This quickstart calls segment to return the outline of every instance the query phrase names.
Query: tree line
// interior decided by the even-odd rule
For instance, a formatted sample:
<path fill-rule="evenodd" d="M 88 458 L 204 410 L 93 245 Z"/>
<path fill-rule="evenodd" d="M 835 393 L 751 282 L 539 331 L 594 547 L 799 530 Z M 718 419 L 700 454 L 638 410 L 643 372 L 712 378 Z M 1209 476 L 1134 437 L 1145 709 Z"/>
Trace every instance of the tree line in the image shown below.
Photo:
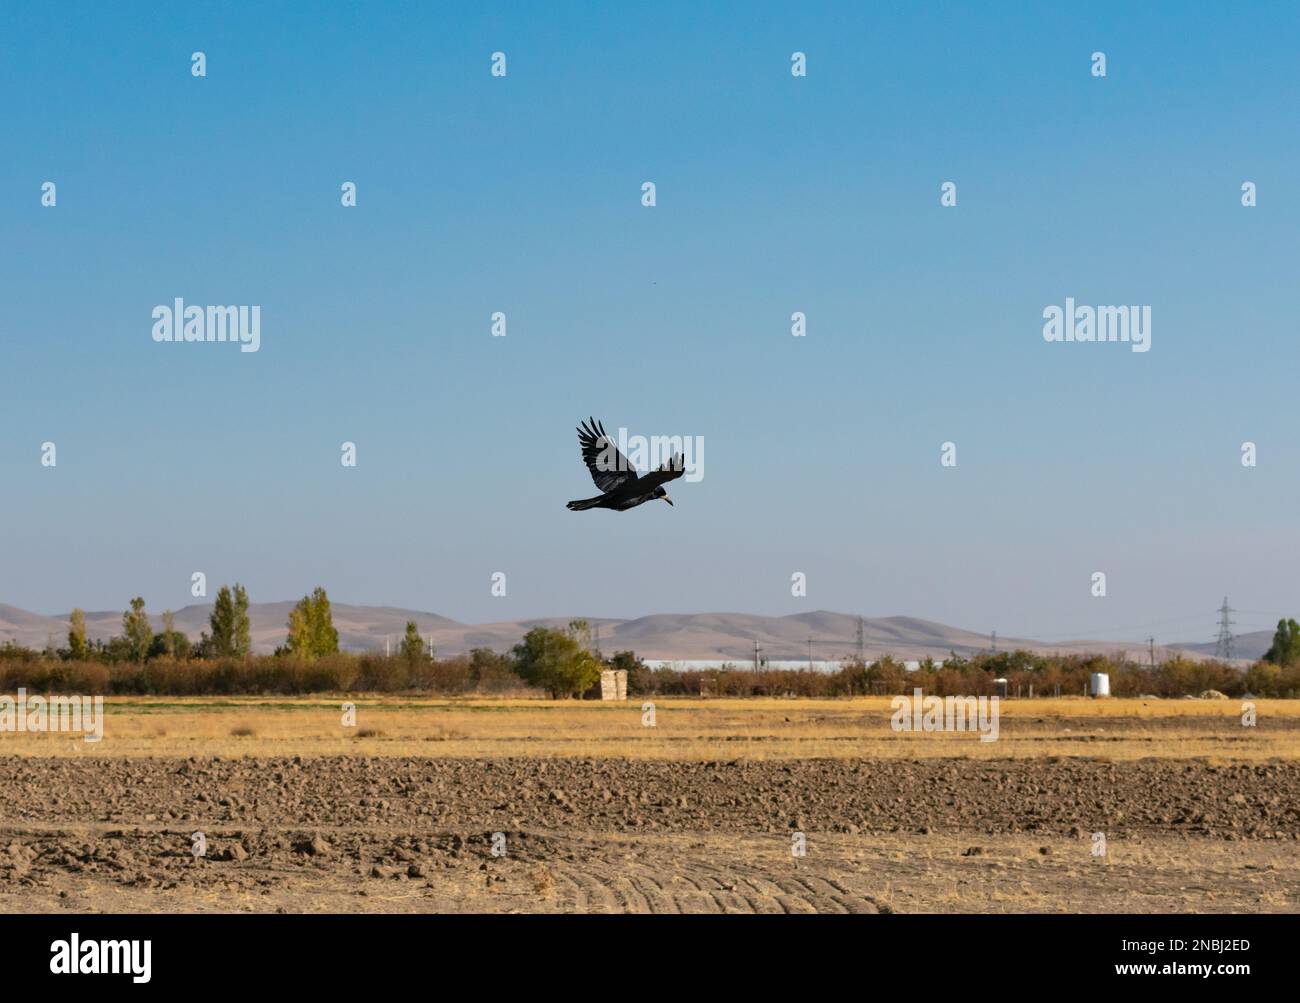
<path fill-rule="evenodd" d="M 530 688 L 554 697 L 598 697 L 602 669 L 626 669 L 629 695 L 797 696 L 822 697 L 906 693 L 918 687 L 934 695 L 993 695 L 1001 691 L 995 680 L 1005 679 L 1008 695 L 1083 694 L 1093 672 L 1107 672 L 1115 696 L 1181 697 L 1215 690 L 1227 696 L 1300 697 L 1300 626 L 1295 619 L 1281 619 L 1267 654 L 1245 671 L 1227 663 L 1175 655 L 1153 666 L 1110 655 L 1044 655 L 1023 651 L 948 657 L 940 663 L 928 659 L 912 671 L 892 657 L 843 663 L 838 671 L 752 669 L 735 665 L 712 669 L 651 668 L 632 651 L 621 651 L 608 658 L 593 650 L 587 621 L 573 620 L 565 630 L 535 627 L 507 654 L 481 648 L 440 660 L 410 620 L 395 654 L 341 652 L 327 592 L 319 586 L 295 605 L 287 618 L 285 641 L 269 656 L 252 654 L 248 592 L 239 584 L 219 588 L 206 630 L 195 643 L 175 628 L 173 613 L 164 611 L 162 632 L 154 632 L 142 597 L 133 598 L 122 617 L 122 632 L 106 641 L 87 639 L 84 611 L 73 609 L 65 648 L 50 644 L 42 653 L 10 642 L 0 646 L 0 692 L 22 686 L 37 690 L 148 694 L 363 692 L 489 693 Z"/>
<path fill-rule="evenodd" d="M 122 632 L 106 641 L 87 639 L 85 612 L 79 608 L 72 609 L 66 647 L 49 646 L 42 655 L 70 661 L 95 661 L 109 664 L 129 662 L 140 664 L 157 659 L 188 660 L 234 658 L 246 658 L 252 656 L 248 595 L 242 584 L 220 587 L 209 620 L 209 631 L 202 632 L 198 641 L 192 643 L 184 633 L 175 629 L 174 615 L 169 609 L 162 614 L 163 630 L 155 633 L 142 597 L 133 598 L 122 617 Z M 290 612 L 285 643 L 276 649 L 276 656 L 314 658 L 339 653 L 338 632 L 333 626 L 328 595 L 321 587 L 302 599 Z M 9 644 L 11 658 L 17 646 Z"/>
<path fill-rule="evenodd" d="M 285 640 L 270 657 L 252 654 L 248 593 L 239 583 L 219 588 L 206 630 L 194 642 L 176 628 L 172 611 L 162 613 L 162 631 L 155 632 L 142 597 L 133 597 L 122 617 L 121 633 L 106 640 L 88 639 L 84 610 L 76 608 L 71 612 L 66 646 L 49 645 L 42 653 L 9 641 L 0 646 L 0 688 L 77 689 L 84 692 L 197 694 L 202 693 L 360 691 L 395 692 L 407 690 L 440 692 L 495 691 L 528 687 L 543 690 L 554 698 L 589 695 L 597 688 L 603 667 L 625 664 L 631 653 L 622 653 L 613 661 L 600 660 L 591 650 L 591 633 L 585 620 L 573 620 L 566 631 L 536 627 L 506 656 L 481 647 L 457 658 L 436 659 L 432 646 L 426 646 L 415 622 L 409 620 L 395 656 L 341 653 L 327 592 L 319 586 L 295 605 L 288 616 Z"/>

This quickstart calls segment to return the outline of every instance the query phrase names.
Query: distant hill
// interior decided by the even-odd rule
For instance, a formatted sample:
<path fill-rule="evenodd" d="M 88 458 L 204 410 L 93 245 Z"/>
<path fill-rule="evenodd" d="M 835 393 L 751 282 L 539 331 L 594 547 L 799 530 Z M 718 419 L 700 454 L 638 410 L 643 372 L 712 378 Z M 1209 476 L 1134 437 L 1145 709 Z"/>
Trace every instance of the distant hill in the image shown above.
<path fill-rule="evenodd" d="M 1272 645 L 1274 630 L 1264 630 L 1238 635 L 1233 638 L 1233 649 L 1234 659 L 1241 659 L 1255 661 L 1261 658 Z M 1180 644 L 1175 647 L 1187 652 L 1212 657 L 1216 650 L 1216 642 L 1215 641 Z"/>
<path fill-rule="evenodd" d="M 677 660 L 732 659 L 742 663 L 752 661 L 756 640 L 765 659 L 806 659 L 810 637 L 817 661 L 853 655 L 858 624 L 857 616 L 821 610 L 785 616 L 766 616 L 738 613 L 656 614 L 632 619 L 588 618 L 605 653 L 631 649 L 643 658 Z M 431 638 L 439 654 L 457 654 L 478 646 L 505 652 L 535 626 L 564 627 L 570 616 L 470 625 L 432 613 L 389 607 L 374 607 L 333 603 L 332 610 L 342 649 L 356 651 L 384 649 L 386 639 L 397 645 L 408 620 L 414 620 L 422 635 Z M 895 616 L 863 619 L 864 654 L 870 659 L 889 654 L 901 659 L 943 658 L 952 652 L 969 656 L 989 649 L 989 636 L 914 617 Z M 59 646 L 66 644 L 67 615 L 45 616 L 0 603 L 0 644 L 9 639 L 39 650 L 51 639 Z M 268 654 L 284 641 L 288 617 L 293 601 L 251 604 L 250 621 L 254 651 Z M 1063 653 L 1098 652 L 1147 656 L 1141 644 L 1083 640 L 1047 643 L 1026 638 L 999 638 L 999 648 Z M 207 628 L 212 604 L 188 606 L 174 613 L 176 627 L 196 642 Z M 121 611 L 86 612 L 88 637 L 106 639 L 121 632 Z M 1238 656 L 1255 659 L 1269 647 L 1270 631 L 1238 637 Z M 1214 644 L 1182 644 L 1156 648 L 1158 658 L 1178 650 L 1200 656 L 1212 656 Z M 151 616 L 156 631 L 161 629 L 161 615 Z"/>

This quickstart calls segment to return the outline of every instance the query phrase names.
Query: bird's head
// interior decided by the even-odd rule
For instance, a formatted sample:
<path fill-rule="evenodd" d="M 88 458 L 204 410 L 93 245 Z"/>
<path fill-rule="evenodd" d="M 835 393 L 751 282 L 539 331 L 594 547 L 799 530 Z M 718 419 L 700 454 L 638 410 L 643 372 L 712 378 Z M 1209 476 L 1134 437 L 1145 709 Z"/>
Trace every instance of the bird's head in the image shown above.
<path fill-rule="evenodd" d="M 659 498 L 667 502 L 671 505 L 674 504 L 663 487 L 657 487 L 655 490 L 654 497 Z"/>

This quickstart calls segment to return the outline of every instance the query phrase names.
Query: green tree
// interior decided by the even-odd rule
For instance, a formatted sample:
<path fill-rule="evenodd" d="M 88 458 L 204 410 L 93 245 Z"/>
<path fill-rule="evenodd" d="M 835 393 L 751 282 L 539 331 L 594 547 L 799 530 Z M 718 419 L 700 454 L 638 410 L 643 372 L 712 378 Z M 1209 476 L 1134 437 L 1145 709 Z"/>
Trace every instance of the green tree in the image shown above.
<path fill-rule="evenodd" d="M 168 610 L 163 613 L 163 632 L 154 637 L 149 652 L 149 658 L 166 656 L 172 659 L 189 657 L 191 647 L 187 636 L 182 632 L 175 630 L 173 613 Z"/>
<path fill-rule="evenodd" d="M 131 609 L 123 614 L 123 637 L 127 646 L 128 657 L 134 661 L 143 662 L 149 654 L 153 637 L 153 632 L 147 615 L 144 611 L 145 603 L 143 597 L 135 597 L 130 602 Z"/>
<path fill-rule="evenodd" d="M 407 621 L 405 632 L 400 648 L 400 655 L 410 665 L 414 668 L 425 660 L 425 644 L 414 621 Z"/>
<path fill-rule="evenodd" d="M 646 668 L 645 663 L 638 657 L 634 651 L 616 651 L 608 661 L 609 667 L 616 670 L 624 670 L 630 673 Z"/>
<path fill-rule="evenodd" d="M 627 671 L 627 685 L 629 693 L 642 694 L 650 692 L 653 687 L 653 676 L 649 668 L 642 659 L 638 657 L 634 651 L 616 651 L 612 657 L 606 661 L 610 669 Z"/>
<path fill-rule="evenodd" d="M 330 602 L 324 589 L 319 587 L 313 591 L 311 598 L 312 612 L 311 624 L 313 648 L 317 656 L 321 656 L 339 653 L 338 631 L 333 626 Z"/>
<path fill-rule="evenodd" d="M 86 628 L 84 611 L 79 608 L 73 608 L 70 617 L 70 629 L 68 634 L 69 648 L 69 658 L 76 660 L 84 660 L 89 655 L 86 637 Z"/>
<path fill-rule="evenodd" d="M 317 587 L 311 595 L 305 597 L 291 610 L 288 622 L 288 636 L 283 651 L 288 654 L 307 659 L 338 653 L 338 632 L 333 626 L 330 604 L 324 589 Z"/>
<path fill-rule="evenodd" d="M 249 616 L 249 601 L 247 593 L 243 586 L 237 583 L 234 587 L 234 611 L 233 654 L 240 657 L 247 657 L 251 651 L 251 628 Z"/>
<path fill-rule="evenodd" d="M 287 625 L 288 634 L 285 645 L 282 649 L 283 653 L 305 658 L 311 657 L 311 637 L 308 622 L 310 601 L 304 597 L 290 612 Z"/>
<path fill-rule="evenodd" d="M 1300 626 L 1295 619 L 1281 619 L 1278 624 L 1272 644 L 1263 657 L 1265 661 L 1284 667 L 1290 665 L 1300 659 Z"/>
<path fill-rule="evenodd" d="M 224 585 L 219 590 L 209 619 L 211 632 L 208 643 L 208 649 L 214 657 L 228 657 L 235 654 L 236 622 L 236 604 L 230 588 Z"/>
<path fill-rule="evenodd" d="M 485 691 L 509 688 L 518 681 L 514 662 L 510 655 L 498 653 L 486 648 L 478 647 L 471 650 L 469 654 L 469 679 L 476 688 Z"/>
<path fill-rule="evenodd" d="M 600 663 L 580 644 L 580 631 L 576 629 L 566 632 L 539 627 L 530 631 L 514 649 L 516 672 L 529 684 L 546 690 L 553 699 L 582 693 L 597 683 L 600 678 Z"/>

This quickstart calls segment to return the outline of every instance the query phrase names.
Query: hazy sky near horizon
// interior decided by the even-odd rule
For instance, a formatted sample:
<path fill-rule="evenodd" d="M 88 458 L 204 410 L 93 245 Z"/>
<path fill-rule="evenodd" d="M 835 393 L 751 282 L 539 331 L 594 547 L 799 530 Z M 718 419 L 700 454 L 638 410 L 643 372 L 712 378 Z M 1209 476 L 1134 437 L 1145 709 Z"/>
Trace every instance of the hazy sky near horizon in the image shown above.
<path fill-rule="evenodd" d="M 1004 636 L 1211 639 L 1216 605 L 1228 594 L 1244 630 L 1300 613 L 1297 343 L 1300 9 L 1294 4 L 1091 4 L 1077 11 L 974 4 L 256 4 L 11 6 L 0 41 L 3 153 L 0 157 L 0 430 L 0 601 L 44 613 L 123 607 L 139 593 L 153 611 L 190 604 L 190 573 L 246 585 L 254 602 L 296 598 L 321 583 L 337 601 L 413 607 L 469 621 L 707 611 L 909 614 Z M 704 479 L 669 486 L 677 505 L 569 513 L 564 502 L 597 493 L 581 463 L 573 427 L 588 414 L 633 433 L 703 437 Z M 261 348 L 153 342 L 151 310 L 179 296 L 193 304 L 260 304 Z M 1042 311 L 1066 300 L 1152 306 L 1152 346 L 1045 343 Z M 489 336 L 492 312 L 507 313 L 507 337 Z M 791 312 L 807 313 L 807 337 L 790 336 Z M 506 52 L 508 76 L 489 75 L 492 52 Z M 42 182 L 57 183 L 57 207 L 40 206 Z M 342 182 L 357 183 L 357 207 L 340 206 Z M 791 77 L 793 51 L 807 53 L 807 78 Z M 357 467 L 340 465 L 342 442 L 357 443 Z M 1107 597 L 1091 596 L 1092 572 L 1107 573 Z M 792 573 L 807 574 L 807 598 L 791 597 Z M 958 205 L 940 206 L 942 182 L 957 184 Z M 490 596 L 494 571 L 507 573 L 507 597 Z M 206 53 L 207 77 L 190 76 L 193 51 Z M 40 465 L 44 441 L 57 443 L 57 467 Z M 1258 444 L 1258 466 L 1242 467 L 1245 440 Z M 657 206 L 641 206 L 642 182 L 657 184 Z M 1244 181 L 1257 184 L 1258 206 L 1241 206 Z M 957 466 L 940 466 L 943 442 L 956 443 Z M 1096 50 L 1107 54 L 1105 79 L 1089 72 Z"/>

